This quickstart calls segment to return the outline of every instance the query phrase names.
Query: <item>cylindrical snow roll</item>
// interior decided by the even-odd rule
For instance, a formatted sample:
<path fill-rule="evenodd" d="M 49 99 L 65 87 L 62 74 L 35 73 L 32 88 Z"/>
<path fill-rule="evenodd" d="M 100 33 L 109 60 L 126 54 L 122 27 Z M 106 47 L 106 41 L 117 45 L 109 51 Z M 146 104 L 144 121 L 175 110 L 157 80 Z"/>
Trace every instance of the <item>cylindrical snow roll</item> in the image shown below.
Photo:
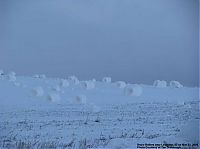
<path fill-rule="evenodd" d="M 60 100 L 60 95 L 56 93 L 49 93 L 47 97 L 48 100 L 52 102 L 59 102 Z"/>
<path fill-rule="evenodd" d="M 33 75 L 33 78 L 39 78 L 39 76 L 40 75 L 37 74 Z"/>
<path fill-rule="evenodd" d="M 117 81 L 116 84 L 117 87 L 121 88 L 125 88 L 126 87 L 126 83 L 122 81 Z"/>
<path fill-rule="evenodd" d="M 69 85 L 69 84 L 68 80 L 62 79 L 61 79 L 60 83 L 60 87 L 68 87 Z"/>
<path fill-rule="evenodd" d="M 77 77 L 75 76 L 71 76 L 70 75 L 69 80 L 73 82 L 73 84 L 77 85 L 78 83 L 79 85 L 79 81 Z"/>
<path fill-rule="evenodd" d="M 85 89 L 90 90 L 95 88 L 95 86 L 94 82 L 90 81 L 83 81 L 85 82 L 81 82 L 80 86 L 81 84 L 81 88 Z"/>
<path fill-rule="evenodd" d="M 170 87 L 175 88 L 182 88 L 183 86 L 180 82 L 176 81 L 170 81 Z"/>
<path fill-rule="evenodd" d="M 53 87 L 52 86 L 52 90 L 59 92 L 61 89 L 59 88 L 61 87 L 57 85 Z"/>
<path fill-rule="evenodd" d="M 36 87 L 32 89 L 32 95 L 36 97 L 40 97 L 43 96 L 44 92 L 42 87 Z"/>
<path fill-rule="evenodd" d="M 141 95 L 143 91 L 142 87 L 139 85 L 135 84 L 133 85 L 129 85 L 124 88 L 124 95 L 129 96 L 141 96 Z"/>
<path fill-rule="evenodd" d="M 75 98 L 75 102 L 78 104 L 86 104 L 87 102 L 87 97 L 84 95 L 77 95 Z"/>
<path fill-rule="evenodd" d="M 3 75 L 4 75 L 4 71 L 2 70 L 0 70 L 0 76 Z"/>
<path fill-rule="evenodd" d="M 16 81 L 16 75 L 15 77 L 16 73 L 15 72 L 11 72 L 7 74 L 9 75 L 7 76 L 9 81 L 14 81 L 12 82 Z"/>
<path fill-rule="evenodd" d="M 45 74 L 41 74 L 39 77 L 42 79 L 45 79 L 46 77 L 46 75 Z"/>
<path fill-rule="evenodd" d="M 167 86 L 167 82 L 163 80 L 155 80 L 153 84 L 154 87 L 161 88 L 166 88 Z"/>
<path fill-rule="evenodd" d="M 112 81 L 111 77 L 104 77 L 102 80 L 102 82 L 107 83 L 111 83 L 111 79 Z"/>

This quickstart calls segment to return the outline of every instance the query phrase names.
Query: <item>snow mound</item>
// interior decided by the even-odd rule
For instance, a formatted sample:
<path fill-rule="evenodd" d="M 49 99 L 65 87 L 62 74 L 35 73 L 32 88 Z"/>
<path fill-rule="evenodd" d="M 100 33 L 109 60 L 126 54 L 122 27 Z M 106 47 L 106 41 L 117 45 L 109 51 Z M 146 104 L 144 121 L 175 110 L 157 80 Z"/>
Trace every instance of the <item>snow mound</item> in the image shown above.
<path fill-rule="evenodd" d="M 83 81 L 85 82 L 81 82 L 80 86 L 81 84 L 81 88 L 85 89 L 90 90 L 95 88 L 95 86 L 94 82 L 90 81 Z"/>
<path fill-rule="evenodd" d="M 120 88 L 125 88 L 126 87 L 126 83 L 123 81 L 118 81 L 117 83 L 116 81 L 116 86 Z"/>
<path fill-rule="evenodd" d="M 153 84 L 153 86 L 157 87 L 158 88 L 163 88 L 167 87 L 167 82 L 163 80 L 155 80 Z"/>
<path fill-rule="evenodd" d="M 75 102 L 78 104 L 86 104 L 87 102 L 87 97 L 84 95 L 79 95 L 75 97 Z"/>
<path fill-rule="evenodd" d="M 56 93 L 49 93 L 47 99 L 52 102 L 59 102 L 60 100 L 60 95 Z"/>
<path fill-rule="evenodd" d="M 41 87 L 36 87 L 32 89 L 32 95 L 36 97 L 40 97 L 43 96 L 44 92 L 43 88 Z"/>
<path fill-rule="evenodd" d="M 176 81 L 170 81 L 170 87 L 175 88 L 182 88 L 183 86 L 180 82 Z"/>
<path fill-rule="evenodd" d="M 140 96 L 142 94 L 143 90 L 141 86 L 136 84 L 132 85 L 129 85 L 124 88 L 124 95 L 129 96 Z"/>
<path fill-rule="evenodd" d="M 111 78 L 109 77 L 104 77 L 102 80 L 102 82 L 107 83 L 111 83 Z"/>
<path fill-rule="evenodd" d="M 77 77 L 75 76 L 70 76 L 69 79 L 71 81 L 76 85 L 79 84 L 79 81 Z"/>
<path fill-rule="evenodd" d="M 8 74 L 8 80 L 13 82 L 16 81 L 16 75 L 15 77 L 16 73 L 15 72 L 11 72 L 9 73 Z"/>
<path fill-rule="evenodd" d="M 69 84 L 68 80 L 63 79 L 61 80 L 59 85 L 61 86 L 59 87 L 68 87 L 69 85 Z"/>

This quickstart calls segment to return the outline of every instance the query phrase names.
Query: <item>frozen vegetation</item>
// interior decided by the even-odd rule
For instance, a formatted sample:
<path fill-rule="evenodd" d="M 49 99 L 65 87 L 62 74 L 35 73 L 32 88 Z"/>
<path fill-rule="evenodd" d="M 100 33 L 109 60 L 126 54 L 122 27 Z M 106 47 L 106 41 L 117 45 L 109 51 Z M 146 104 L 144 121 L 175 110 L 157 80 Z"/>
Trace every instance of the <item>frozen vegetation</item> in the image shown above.
<path fill-rule="evenodd" d="M 152 86 L 140 84 L 130 84 L 120 81 L 112 83 L 110 77 L 106 77 L 99 81 L 94 79 L 90 81 L 80 81 L 74 76 L 68 77 L 68 79 L 48 78 L 44 75 L 36 75 L 33 77 L 26 77 L 18 76 L 14 73 L 5 74 L 0 70 L 1 79 L 0 80 L 0 148 L 20 148 L 24 149 L 31 148 L 56 148 L 79 149 L 93 148 L 110 149 L 121 149 L 123 148 L 136 149 L 138 143 L 159 143 L 163 144 L 180 143 L 198 143 L 199 139 L 199 98 L 198 96 L 199 88 L 191 88 L 183 86 L 179 81 L 172 81 L 167 85 L 166 81 L 156 80 Z"/>

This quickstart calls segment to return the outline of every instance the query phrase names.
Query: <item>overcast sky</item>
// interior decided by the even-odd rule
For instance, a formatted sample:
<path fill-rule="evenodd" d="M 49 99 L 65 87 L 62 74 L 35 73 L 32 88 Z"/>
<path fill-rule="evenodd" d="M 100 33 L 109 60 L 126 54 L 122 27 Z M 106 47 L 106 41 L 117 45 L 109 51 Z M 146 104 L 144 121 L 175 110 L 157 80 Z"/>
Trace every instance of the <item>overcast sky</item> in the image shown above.
<path fill-rule="evenodd" d="M 7 71 L 13 70 L 21 75 L 30 75 L 43 73 L 52 77 L 66 77 L 70 75 L 75 75 L 81 79 L 89 79 L 93 78 L 100 79 L 105 76 L 111 76 L 113 80 L 122 80 L 133 83 L 142 83 L 151 84 L 155 79 L 172 80 L 177 80 L 188 86 L 193 86 L 198 84 L 198 57 L 199 9 L 198 0 L 83 0 L 0 0 L 0 69 Z"/>

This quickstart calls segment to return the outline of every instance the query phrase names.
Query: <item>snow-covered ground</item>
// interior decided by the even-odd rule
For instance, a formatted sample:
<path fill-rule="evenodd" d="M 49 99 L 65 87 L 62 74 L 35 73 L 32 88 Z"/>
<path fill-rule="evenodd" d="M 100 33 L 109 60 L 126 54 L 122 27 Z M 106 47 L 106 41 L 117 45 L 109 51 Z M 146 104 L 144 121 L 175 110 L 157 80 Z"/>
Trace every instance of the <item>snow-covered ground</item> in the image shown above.
<path fill-rule="evenodd" d="M 140 84 L 138 85 L 128 84 L 122 81 L 115 82 L 111 82 L 111 78 L 107 77 L 100 81 L 92 80 L 80 81 L 74 76 L 65 79 L 53 78 L 47 78 L 43 75 L 36 75 L 32 77 L 15 76 L 15 74 L 11 73 L 8 75 L 0 75 L 0 148 L 72 148 L 76 149 L 97 148 L 129 148 L 136 149 L 138 143 L 142 144 L 149 143 L 165 144 L 180 143 L 199 143 L 199 88 L 194 88 L 184 87 L 176 82 L 168 83 L 167 88 L 164 81 L 156 81 L 153 86 Z"/>

